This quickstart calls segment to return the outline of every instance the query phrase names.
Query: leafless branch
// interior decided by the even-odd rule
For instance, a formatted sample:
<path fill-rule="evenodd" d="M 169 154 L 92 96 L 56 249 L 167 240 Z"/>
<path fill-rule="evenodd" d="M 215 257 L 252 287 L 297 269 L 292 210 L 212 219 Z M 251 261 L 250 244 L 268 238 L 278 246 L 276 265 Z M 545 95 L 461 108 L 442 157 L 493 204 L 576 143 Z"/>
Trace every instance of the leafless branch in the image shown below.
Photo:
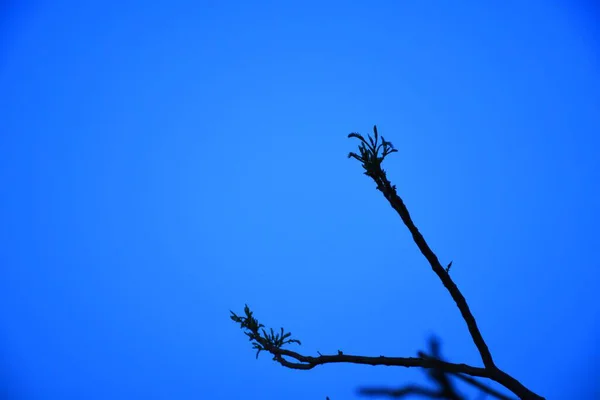
<path fill-rule="evenodd" d="M 291 333 L 285 333 L 283 327 L 278 334 L 272 328 L 269 334 L 253 316 L 247 305 L 244 310 L 246 316 L 239 316 L 232 312 L 231 319 L 241 325 L 257 352 L 257 357 L 262 350 L 272 354 L 274 360 L 286 367 L 294 369 L 309 370 L 318 365 L 333 363 L 347 363 L 426 368 L 442 385 L 441 398 L 459 399 L 458 395 L 452 392 L 447 374 L 453 375 L 474 385 L 479 385 L 472 377 L 488 378 L 500 384 L 522 399 L 533 400 L 541 400 L 545 399 L 527 388 L 517 380 L 497 367 L 466 300 L 449 274 L 451 263 L 444 268 L 415 225 L 406 206 L 396 191 L 396 186 L 391 184 L 381 166 L 386 156 L 398 151 L 382 137 L 380 142 L 376 126 L 373 127 L 374 139 L 369 135 L 367 140 L 359 133 L 352 133 L 347 136 L 361 140 L 359 147 L 359 154 L 351 152 L 347 157 L 356 159 L 361 162 L 367 176 L 372 178 L 381 192 L 400 217 L 409 230 L 415 243 L 455 302 L 466 324 L 473 341 L 480 354 L 484 367 L 477 367 L 464 364 L 452 363 L 421 353 L 416 357 L 388 357 L 384 356 L 374 357 L 344 354 L 340 351 L 334 355 L 307 356 L 282 348 L 283 344 L 300 343 L 297 339 L 291 339 Z M 423 394 L 432 392 L 412 386 L 403 390 L 419 391 Z"/>

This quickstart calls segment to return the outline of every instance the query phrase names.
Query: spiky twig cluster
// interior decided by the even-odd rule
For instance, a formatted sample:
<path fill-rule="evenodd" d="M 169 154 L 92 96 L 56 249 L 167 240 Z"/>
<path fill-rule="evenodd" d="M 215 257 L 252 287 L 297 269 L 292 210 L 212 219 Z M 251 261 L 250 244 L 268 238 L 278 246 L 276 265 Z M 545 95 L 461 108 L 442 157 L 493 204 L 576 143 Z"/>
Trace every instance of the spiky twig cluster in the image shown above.
<path fill-rule="evenodd" d="M 362 142 L 359 147 L 360 156 L 353 152 L 348 153 L 348 158 L 354 158 L 362 162 L 362 165 L 365 170 L 365 174 L 373 178 L 382 172 L 381 164 L 387 155 L 397 151 L 393 146 L 391 142 L 386 141 L 382 135 L 381 138 L 381 143 L 378 143 L 379 137 L 376 125 L 373 126 L 374 138 L 368 135 L 368 143 L 361 134 L 354 132 L 349 134 L 348 138 L 356 137 Z M 382 155 L 379 157 L 379 150 L 383 149 Z"/>
<path fill-rule="evenodd" d="M 262 351 L 272 352 L 274 350 L 279 350 L 284 344 L 295 343 L 302 344 L 298 339 L 288 339 L 291 335 L 291 333 L 285 333 L 282 327 L 279 333 L 275 333 L 271 327 L 269 332 L 265 331 L 264 325 L 259 323 L 257 319 L 253 317 L 253 313 L 246 304 L 244 308 L 245 317 L 237 316 L 232 310 L 230 318 L 235 322 L 239 323 L 241 328 L 245 329 L 245 333 L 253 343 L 253 348 L 257 349 L 256 358 L 258 358 L 259 353 Z"/>

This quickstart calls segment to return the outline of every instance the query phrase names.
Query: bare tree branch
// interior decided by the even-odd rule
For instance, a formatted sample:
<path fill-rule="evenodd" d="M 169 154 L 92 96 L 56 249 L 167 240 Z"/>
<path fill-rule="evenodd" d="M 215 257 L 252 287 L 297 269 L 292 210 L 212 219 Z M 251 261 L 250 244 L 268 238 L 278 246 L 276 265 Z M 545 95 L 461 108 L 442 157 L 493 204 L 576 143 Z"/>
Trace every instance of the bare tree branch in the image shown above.
<path fill-rule="evenodd" d="M 451 264 L 444 268 L 419 231 L 413 221 L 408 210 L 403 201 L 397 193 L 396 188 L 387 178 L 385 171 L 380 166 L 385 157 L 395 150 L 390 142 L 386 142 L 382 137 L 383 154 L 379 156 L 379 147 L 377 147 L 378 134 L 376 126 L 374 126 L 375 145 L 369 135 L 370 146 L 360 134 L 352 133 L 347 136 L 358 138 L 363 143 L 359 146 L 360 156 L 350 152 L 348 156 L 361 161 L 366 175 L 370 177 L 375 181 L 378 190 L 382 192 L 384 196 L 400 217 L 409 230 L 417 246 L 452 297 L 467 325 L 468 329 L 481 357 L 490 378 L 502 384 L 522 398 L 540 399 L 541 397 L 532 392 L 519 382 L 496 367 L 491 354 L 478 327 L 475 319 L 464 297 L 449 275 L 449 268 Z"/>
<path fill-rule="evenodd" d="M 359 148 L 361 155 L 359 156 L 350 152 L 349 157 L 355 158 L 362 162 L 365 174 L 373 179 L 377 185 L 377 189 L 381 191 L 390 204 L 397 212 L 409 230 L 417 246 L 449 292 L 459 309 L 467 325 L 468 329 L 486 367 L 491 369 L 495 368 L 491 354 L 481 334 L 474 318 L 463 295 L 450 277 L 449 273 L 440 263 L 437 257 L 431 249 L 413 222 L 409 212 L 403 201 L 396 192 L 396 186 L 391 184 L 387 178 L 386 173 L 381 167 L 381 163 L 388 153 L 384 153 L 380 158 L 373 147 L 366 147 L 364 138 L 355 133 L 351 133 L 347 137 L 357 137 L 363 142 Z M 376 125 L 374 128 L 374 135 L 377 141 L 378 135 Z M 381 138 L 383 142 L 392 145 Z"/>
<path fill-rule="evenodd" d="M 470 334 L 484 364 L 483 368 L 462 364 L 445 362 L 438 357 L 432 357 L 420 352 L 419 357 L 388 357 L 384 356 L 374 357 L 343 354 L 340 350 L 336 355 L 307 356 L 282 348 L 285 344 L 300 343 L 297 339 L 291 339 L 291 333 L 285 333 L 282 327 L 278 334 L 271 328 L 269 334 L 253 316 L 248 306 L 244 306 L 245 316 L 239 316 L 232 312 L 231 319 L 239 324 L 257 351 L 257 357 L 262 350 L 272 354 L 274 360 L 286 367 L 294 369 L 309 370 L 318 365 L 333 363 L 347 363 L 425 368 L 430 370 L 430 375 L 441 384 L 441 389 L 438 398 L 461 399 L 453 389 L 447 374 L 451 374 L 483 389 L 484 385 L 480 384 L 471 377 L 488 378 L 502 385 L 522 399 L 543 400 L 544 398 L 531 391 L 517 380 L 497 367 L 478 327 L 475 319 L 464 297 L 449 275 L 451 264 L 444 268 L 415 225 L 403 201 L 396 192 L 396 186 L 391 184 L 381 166 L 386 156 L 398 151 L 382 137 L 380 143 L 376 126 L 374 126 L 374 140 L 369 134 L 367 142 L 359 133 L 352 133 L 347 136 L 360 139 L 359 154 L 351 152 L 347 156 L 361 161 L 366 175 L 372 178 L 377 186 L 408 228 L 417 246 L 450 294 L 465 321 Z M 412 385 L 402 393 L 409 389 L 413 392 L 419 391 L 430 396 L 433 392 Z"/>

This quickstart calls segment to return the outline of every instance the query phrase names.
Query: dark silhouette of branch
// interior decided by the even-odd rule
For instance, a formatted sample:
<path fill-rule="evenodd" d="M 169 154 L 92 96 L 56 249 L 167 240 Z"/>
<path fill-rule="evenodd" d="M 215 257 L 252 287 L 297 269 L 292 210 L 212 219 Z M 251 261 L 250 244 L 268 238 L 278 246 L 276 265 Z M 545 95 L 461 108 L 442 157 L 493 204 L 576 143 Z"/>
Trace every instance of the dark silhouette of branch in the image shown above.
<path fill-rule="evenodd" d="M 372 178 L 381 192 L 401 218 L 409 230 L 417 246 L 452 297 L 466 323 L 472 338 L 479 352 L 489 378 L 499 382 L 522 398 L 540 399 L 540 397 L 528 389 L 514 378 L 500 370 L 496 365 L 479 329 L 475 319 L 464 297 L 449 275 L 450 264 L 444 268 L 419 231 L 413 221 L 408 210 L 403 201 L 397 193 L 396 188 L 387 178 L 386 172 L 381 168 L 381 164 L 385 157 L 395 151 L 392 144 L 381 137 L 381 143 L 378 147 L 378 136 L 377 127 L 373 126 L 374 140 L 369 136 L 369 143 L 359 133 L 352 133 L 347 136 L 357 138 L 361 141 L 359 148 L 360 155 L 352 152 L 348 154 L 349 158 L 354 158 L 361 161 L 366 175 Z M 383 153 L 379 157 L 379 151 L 383 147 Z"/>
<path fill-rule="evenodd" d="M 514 398 L 505 395 L 497 391 L 469 376 L 455 373 L 451 373 L 439 368 L 428 369 L 428 375 L 437 388 L 427 388 L 422 386 L 412 385 L 404 385 L 395 389 L 384 387 L 364 387 L 358 389 L 358 393 L 364 396 L 371 397 L 379 397 L 402 398 L 414 395 L 419 395 L 424 398 L 461 400 L 465 398 L 457 392 L 449 377 L 454 377 L 467 383 L 472 386 L 477 388 L 480 392 L 491 396 L 500 400 L 514 400 Z M 430 350 L 428 354 L 422 351 L 418 352 L 419 357 L 442 360 L 439 341 L 435 338 L 431 338 L 429 341 Z"/>
<path fill-rule="evenodd" d="M 360 156 L 352 152 L 347 156 L 355 158 L 363 163 L 365 174 L 373 179 L 377 185 L 377 189 L 381 191 L 390 204 L 398 213 L 412 235 L 414 241 L 431 266 L 451 295 L 458 307 L 468 327 L 470 333 L 484 364 L 488 368 L 495 368 L 491 354 L 481 334 L 474 318 L 463 295 L 450 277 L 449 270 L 451 264 L 447 266 L 448 271 L 442 266 L 437 257 L 431 249 L 413 222 L 408 210 L 403 201 L 396 192 L 396 186 L 391 184 L 387 178 L 386 173 L 381 167 L 381 163 L 388 153 L 384 152 L 379 158 L 376 143 L 378 136 L 377 129 L 374 125 L 375 144 L 369 135 L 370 145 L 359 133 L 352 133 L 347 136 L 359 138 L 362 142 L 359 148 Z M 391 143 L 385 141 L 382 136 L 382 143 L 392 147 Z"/>
<path fill-rule="evenodd" d="M 347 157 L 358 159 L 361 163 L 366 175 L 372 178 L 381 192 L 406 225 L 419 249 L 450 294 L 465 321 L 473 341 L 480 354 L 484 367 L 476 367 L 464 364 L 452 363 L 421 353 L 416 357 L 388 357 L 384 356 L 374 357 L 344 354 L 340 351 L 334 355 L 307 356 L 282 348 L 284 344 L 294 343 L 301 344 L 297 339 L 289 339 L 292 333 L 284 333 L 283 327 L 278 334 L 271 329 L 269 334 L 254 317 L 248 306 L 244 308 L 245 318 L 231 312 L 231 319 L 239 324 L 257 351 L 257 357 L 262 350 L 273 354 L 273 359 L 286 367 L 293 369 L 309 370 L 318 365 L 333 363 L 347 363 L 426 368 L 443 389 L 436 398 L 461 399 L 452 388 L 447 374 L 452 374 L 467 381 L 476 382 L 472 377 L 488 378 L 499 383 L 522 399 L 540 400 L 544 398 L 531 391 L 517 380 L 497 367 L 465 299 L 449 274 L 452 261 L 444 268 L 415 225 L 404 202 L 397 193 L 396 186 L 391 184 L 381 166 L 386 156 L 398 151 L 382 137 L 380 142 L 376 126 L 373 127 L 374 138 L 369 135 L 367 141 L 359 133 L 352 133 L 347 136 L 357 138 L 361 141 L 358 154 L 350 152 Z M 419 391 L 425 395 L 434 393 L 412 385 L 404 390 Z"/>

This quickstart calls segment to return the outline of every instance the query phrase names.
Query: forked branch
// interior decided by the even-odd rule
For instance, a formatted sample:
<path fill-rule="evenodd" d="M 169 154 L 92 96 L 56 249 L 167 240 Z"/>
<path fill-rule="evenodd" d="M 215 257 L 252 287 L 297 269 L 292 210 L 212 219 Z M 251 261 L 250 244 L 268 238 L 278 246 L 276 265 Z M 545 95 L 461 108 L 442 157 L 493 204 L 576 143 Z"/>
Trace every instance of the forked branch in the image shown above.
<path fill-rule="evenodd" d="M 382 136 L 380 142 L 376 126 L 373 127 L 374 137 L 368 136 L 368 140 L 358 133 L 352 133 L 347 136 L 360 139 L 359 153 L 350 152 L 348 156 L 361 162 L 366 175 L 372 178 L 392 207 L 399 215 L 409 230 L 417 246 L 452 297 L 465 321 L 473 341 L 480 354 L 484 367 L 476 367 L 464 364 L 450 363 L 421 352 L 418 357 L 371 357 L 345 354 L 341 351 L 333 355 L 307 356 L 282 348 L 284 344 L 294 343 L 301 344 L 297 339 L 290 339 L 291 334 L 284 332 L 283 327 L 278 334 L 271 329 L 269 334 L 253 316 L 248 306 L 244 306 L 245 316 L 239 316 L 231 311 L 231 319 L 239 324 L 249 338 L 257 352 L 257 357 L 262 350 L 272 354 L 275 361 L 288 368 L 307 370 L 319 365 L 331 363 L 346 363 L 427 368 L 440 373 L 453 374 L 468 381 L 469 376 L 487 378 L 499 383 L 521 398 L 538 400 L 543 398 L 528 389 L 516 379 L 499 369 L 496 365 L 464 297 L 449 275 L 451 263 L 444 268 L 415 225 L 404 202 L 397 193 L 396 186 L 391 184 L 381 166 L 386 156 L 397 151 L 390 142 L 386 141 Z"/>

